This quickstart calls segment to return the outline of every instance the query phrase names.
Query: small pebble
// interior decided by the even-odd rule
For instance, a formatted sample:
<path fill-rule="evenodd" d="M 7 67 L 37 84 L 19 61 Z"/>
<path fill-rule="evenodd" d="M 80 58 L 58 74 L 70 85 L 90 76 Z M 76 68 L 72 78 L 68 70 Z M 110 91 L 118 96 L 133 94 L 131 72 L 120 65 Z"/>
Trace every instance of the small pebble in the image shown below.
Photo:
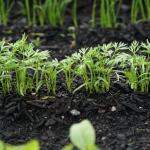
<path fill-rule="evenodd" d="M 101 139 L 102 141 L 106 140 L 106 137 L 102 137 Z"/>
<path fill-rule="evenodd" d="M 116 107 L 114 106 L 112 106 L 111 109 L 112 112 L 115 112 L 116 111 Z"/>
<path fill-rule="evenodd" d="M 80 115 L 80 111 L 79 111 L 75 109 L 71 110 L 70 113 L 74 116 L 79 116 Z"/>

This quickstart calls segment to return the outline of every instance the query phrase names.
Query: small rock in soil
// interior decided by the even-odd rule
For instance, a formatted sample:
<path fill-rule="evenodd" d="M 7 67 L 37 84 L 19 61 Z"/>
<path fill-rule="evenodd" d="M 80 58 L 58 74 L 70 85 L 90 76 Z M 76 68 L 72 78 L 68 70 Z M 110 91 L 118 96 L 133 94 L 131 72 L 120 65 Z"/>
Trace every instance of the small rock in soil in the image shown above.
<path fill-rule="evenodd" d="M 116 107 L 114 106 L 112 106 L 111 109 L 112 112 L 115 112 L 116 111 Z"/>
<path fill-rule="evenodd" d="M 79 116 L 80 115 L 80 111 L 79 111 L 75 109 L 71 110 L 70 113 L 74 116 Z"/>

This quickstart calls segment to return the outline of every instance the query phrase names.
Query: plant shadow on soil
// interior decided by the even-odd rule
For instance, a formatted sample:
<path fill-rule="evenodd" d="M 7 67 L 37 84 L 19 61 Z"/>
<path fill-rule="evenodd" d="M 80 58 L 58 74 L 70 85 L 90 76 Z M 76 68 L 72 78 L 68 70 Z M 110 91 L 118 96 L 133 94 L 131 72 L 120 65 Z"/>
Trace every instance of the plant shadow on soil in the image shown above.
<path fill-rule="evenodd" d="M 86 118 L 90 120 L 96 129 L 98 146 L 105 150 L 150 150 L 150 93 L 134 93 L 127 87 L 121 84 L 117 83 L 111 86 L 110 93 L 102 94 L 87 95 L 85 92 L 77 93 L 73 95 L 69 95 L 64 88 L 58 88 L 57 96 L 45 96 L 42 94 L 38 97 L 33 95 L 29 95 L 22 97 L 13 94 L 4 97 L 0 94 L 0 139 L 13 144 L 22 143 L 32 138 L 37 138 L 41 143 L 42 150 L 58 150 L 68 143 L 69 139 L 68 135 L 71 124 Z M 59 60 L 63 59 L 66 55 L 70 55 L 82 47 L 96 46 L 99 44 L 106 43 L 114 41 L 118 42 L 120 41 L 128 43 L 132 42 L 133 40 L 146 41 L 146 39 L 150 39 L 150 23 L 141 23 L 137 25 L 131 25 L 129 24 L 125 27 L 120 27 L 113 29 L 100 29 L 102 28 L 91 29 L 87 24 L 87 19 L 83 16 L 87 13 L 85 9 L 83 15 L 79 15 L 79 20 L 85 20 L 85 22 L 80 25 L 76 32 L 77 32 L 76 47 L 72 46 L 67 27 L 62 29 L 61 28 L 51 29 L 46 26 L 42 28 L 38 27 L 24 27 L 21 25 L 11 25 L 7 27 L 1 26 L 0 35 L 0 39 L 5 38 L 11 41 L 14 41 L 20 38 L 23 33 L 27 34 L 30 41 L 40 35 L 41 40 L 43 41 L 40 49 L 50 49 L 52 58 L 58 58 Z M 43 89 L 42 93 L 46 92 Z M 76 112 L 75 114 L 71 112 Z"/>

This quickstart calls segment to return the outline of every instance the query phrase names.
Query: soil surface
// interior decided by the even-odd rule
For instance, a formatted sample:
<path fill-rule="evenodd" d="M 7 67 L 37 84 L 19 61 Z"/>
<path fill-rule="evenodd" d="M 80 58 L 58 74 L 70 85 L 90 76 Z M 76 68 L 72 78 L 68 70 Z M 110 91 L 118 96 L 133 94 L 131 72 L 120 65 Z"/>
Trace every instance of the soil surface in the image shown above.
<path fill-rule="evenodd" d="M 13 144 L 23 143 L 28 140 L 34 138 L 38 139 L 41 143 L 42 150 L 59 150 L 69 142 L 69 128 L 73 122 L 74 123 L 86 118 L 90 120 L 96 129 L 97 137 L 97 143 L 102 150 L 150 150 L 150 93 L 134 93 L 127 87 L 119 83 L 111 84 L 111 91 L 105 94 L 97 94 L 89 95 L 83 91 L 72 95 L 68 94 L 65 89 L 65 85 L 58 86 L 57 96 L 44 95 L 44 88 L 39 96 L 35 96 L 34 94 L 23 97 L 18 96 L 12 93 L 12 94 L 4 97 L 1 93 L 0 95 L 0 139 Z M 76 41 L 69 35 L 73 32 L 69 32 L 69 23 L 71 21 L 70 17 L 64 28 L 57 28 L 53 29 L 48 26 L 40 27 L 31 27 L 25 26 L 22 19 L 18 22 L 13 22 L 8 26 L 1 26 L 0 35 L 0 39 L 4 38 L 9 41 L 15 41 L 20 38 L 23 33 L 27 34 L 30 41 L 34 41 L 41 50 L 49 49 L 52 57 L 53 58 L 58 58 L 59 60 L 64 59 L 66 55 L 70 55 L 82 47 L 96 46 L 100 44 L 115 41 L 119 42 L 120 41 L 129 43 L 135 40 L 142 41 L 146 41 L 146 39 L 150 39 L 150 23 L 145 22 L 134 25 L 127 23 L 129 18 L 127 14 L 129 9 L 130 9 L 127 4 L 123 4 L 121 20 L 124 20 L 125 25 L 120 25 L 116 28 L 108 29 L 101 29 L 99 25 L 94 29 L 89 26 L 88 22 L 90 14 L 88 6 L 91 6 L 91 1 L 89 0 L 85 3 L 81 1 L 79 7 L 80 11 L 79 16 L 79 27 L 75 30 L 76 37 Z M 42 42 L 37 42 L 39 37 Z M 69 9 L 67 14 L 70 14 Z"/>
<path fill-rule="evenodd" d="M 142 93 L 135 93 L 131 92 L 128 88 L 123 85 L 119 84 L 113 84 L 109 93 L 99 95 L 95 94 L 90 96 L 84 93 L 84 92 L 73 95 L 68 95 L 65 91 L 61 90 L 56 97 L 50 96 L 40 96 L 38 97 L 29 95 L 25 97 L 19 97 L 15 95 L 8 96 L 4 98 L 1 95 L 0 108 L 0 138 L 10 143 L 14 144 L 21 143 L 30 139 L 35 138 L 40 140 L 42 148 L 42 150 L 59 150 L 63 146 L 69 142 L 68 134 L 69 128 L 71 124 L 79 121 L 86 118 L 90 120 L 94 126 L 96 130 L 97 136 L 97 142 L 100 147 L 104 150 L 149 150 L 150 148 L 150 94 Z"/>

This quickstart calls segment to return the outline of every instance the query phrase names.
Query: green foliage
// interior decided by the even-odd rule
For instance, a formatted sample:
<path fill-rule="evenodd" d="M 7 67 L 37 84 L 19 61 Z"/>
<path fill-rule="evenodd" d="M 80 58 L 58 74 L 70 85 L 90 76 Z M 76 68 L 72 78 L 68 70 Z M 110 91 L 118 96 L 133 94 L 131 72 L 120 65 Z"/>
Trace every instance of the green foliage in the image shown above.
<path fill-rule="evenodd" d="M 99 49 L 97 48 L 92 48 L 88 50 L 85 49 L 81 49 L 80 52 L 82 56 L 80 64 L 78 66 L 77 74 L 82 77 L 84 84 L 79 87 L 75 90 L 78 90 L 84 85 L 86 89 L 86 91 L 91 93 L 95 92 L 99 92 L 103 93 L 109 91 L 110 85 L 110 75 L 112 70 L 112 66 L 108 66 L 107 61 L 108 63 L 108 59 L 103 57 L 99 52 Z"/>
<path fill-rule="evenodd" d="M 96 26 L 96 12 L 97 0 L 93 0 L 92 13 L 92 15 L 91 24 L 94 29 Z"/>
<path fill-rule="evenodd" d="M 71 11 L 73 23 L 76 28 L 78 25 L 78 14 L 77 10 L 78 6 L 78 0 L 24 0 L 20 1 L 4 0 L 0 0 L 0 24 L 8 25 L 7 24 L 9 20 L 9 17 L 11 14 L 13 6 L 20 4 L 19 6 L 22 6 L 19 12 L 22 12 L 23 15 L 25 15 L 27 22 L 29 26 L 33 26 L 38 25 L 43 26 L 47 24 L 51 25 L 53 27 L 59 26 L 63 26 L 66 14 L 66 10 L 70 3 L 71 3 L 72 7 Z M 92 1 L 91 20 L 91 25 L 92 27 L 96 27 L 96 19 L 97 13 L 96 15 L 98 3 L 100 3 L 100 9 L 98 10 L 100 13 L 100 24 L 102 28 L 107 28 L 116 27 L 118 23 L 118 16 L 120 15 L 120 11 L 122 4 L 122 0 L 104 0 L 96 1 L 98 0 L 94 0 Z M 150 0 L 132 0 L 131 3 L 131 23 L 135 24 L 136 23 L 140 21 L 150 21 Z"/>
<path fill-rule="evenodd" d="M 145 6 L 146 8 L 146 12 L 147 20 L 150 21 L 150 0 L 144 0 Z"/>
<path fill-rule="evenodd" d="M 143 57 L 138 57 L 138 60 L 134 60 L 136 63 L 133 64 L 131 68 L 125 70 L 125 75 L 128 79 L 128 82 L 132 89 L 136 92 L 138 89 L 139 91 L 138 87 L 139 89 L 140 87 L 140 91 L 144 92 L 148 92 L 149 91 L 150 79 L 150 62 L 146 62 L 145 58 Z"/>
<path fill-rule="evenodd" d="M 150 0 L 132 0 L 131 13 L 131 23 L 135 24 L 136 23 L 140 21 L 144 21 L 146 20 L 150 21 Z"/>
<path fill-rule="evenodd" d="M 48 23 L 54 27 L 57 27 L 55 26 L 59 25 L 63 26 L 65 14 L 66 8 L 68 4 L 71 0 L 46 0 L 45 2 L 46 8 L 46 12 L 48 16 L 47 15 L 48 21 Z"/>
<path fill-rule="evenodd" d="M 117 22 L 117 14 L 116 10 L 117 0 L 101 0 L 100 6 L 101 4 L 100 13 L 100 23 L 102 28 L 106 27 L 110 28 L 111 27 L 115 27 L 115 26 Z"/>
<path fill-rule="evenodd" d="M 14 2 L 10 0 L 4 1 L 6 0 L 0 0 L 0 24 L 2 24 L 7 25 L 9 18 L 10 12 L 13 6 Z"/>
<path fill-rule="evenodd" d="M 61 61 L 60 63 L 60 67 L 64 73 L 65 75 L 65 80 L 68 91 L 71 93 L 72 91 L 73 82 L 75 79 L 76 74 L 75 73 L 75 62 L 71 57 L 67 57 L 67 58 Z"/>
<path fill-rule="evenodd" d="M 79 150 L 96 150 L 100 149 L 96 146 L 95 142 L 96 140 L 96 136 L 94 128 L 90 122 L 91 121 L 85 120 L 84 120 L 79 123 L 73 124 L 70 129 L 70 134 L 71 144 L 68 145 L 63 148 L 62 150 L 73 150 L 75 145 Z"/>
<path fill-rule="evenodd" d="M 131 23 L 135 23 L 140 20 L 145 20 L 146 18 L 144 8 L 144 4 L 142 0 L 132 0 L 131 15 Z M 139 20 L 139 15 L 141 15 L 140 18 Z M 147 7 L 149 7 L 148 5 Z"/>
<path fill-rule="evenodd" d="M 23 96 L 30 92 L 34 91 L 38 94 L 39 90 L 42 88 L 46 88 L 48 93 L 56 94 L 57 87 L 57 75 L 64 77 L 63 81 L 65 81 L 68 92 L 74 93 L 84 88 L 88 93 L 104 93 L 109 91 L 111 83 L 111 81 L 116 82 L 123 82 L 129 84 L 131 88 L 136 92 L 137 91 L 148 92 L 150 87 L 150 42 L 143 43 L 139 44 L 139 43 L 135 41 L 129 45 L 122 43 L 114 43 L 104 44 L 100 46 L 92 48 L 84 48 L 73 54 L 71 56 L 59 61 L 56 59 L 51 61 L 48 51 L 44 51 L 34 50 L 35 48 L 33 44 L 27 42 L 27 38 L 24 34 L 22 38 L 14 43 L 7 43 L 4 41 L 0 41 L 0 85 L 1 89 L 5 95 L 11 93 L 15 88 L 16 93 Z M 75 84 L 75 82 L 78 78 L 81 81 Z"/>
<path fill-rule="evenodd" d="M 58 69 L 59 63 L 57 59 L 54 60 L 50 62 L 45 63 L 42 68 L 41 82 L 45 82 L 44 83 L 46 86 L 49 94 L 51 91 L 55 96 L 56 92 L 56 89 L 57 75 L 59 73 Z"/>
<path fill-rule="evenodd" d="M 27 39 L 24 35 L 22 38 L 22 39 L 13 44 L 6 44 L 5 42 L 1 42 L 1 48 L 0 55 L 1 59 L 0 70 L 0 80 L 3 91 L 4 94 L 9 93 L 10 93 L 11 87 L 14 82 L 12 83 L 11 84 L 12 78 L 14 79 L 15 77 L 15 85 L 14 85 L 17 93 L 23 95 L 25 95 L 28 89 L 31 91 L 35 88 L 36 90 L 37 94 L 41 83 L 39 80 L 39 71 L 44 62 L 48 59 L 49 56 L 48 51 L 44 51 L 40 52 L 39 50 L 34 51 L 34 46 L 30 43 L 29 45 L 26 40 Z M 31 72 L 35 72 L 33 74 L 29 73 Z M 34 88 L 34 80 L 35 82 L 35 86 Z"/>
<path fill-rule="evenodd" d="M 140 44 L 138 42 L 134 41 L 128 48 L 125 44 L 121 44 L 119 45 L 124 45 L 122 50 L 126 50 L 126 52 L 127 53 L 118 51 L 118 52 L 114 54 L 114 58 L 112 62 L 120 66 L 120 70 L 123 70 L 121 71 L 116 71 L 117 74 L 117 72 L 119 73 L 118 77 L 120 77 L 120 73 L 124 75 L 121 75 L 121 79 L 124 79 L 130 86 L 135 92 L 139 90 L 143 92 L 148 92 L 150 87 L 150 64 L 148 51 L 149 51 L 150 46 L 149 42 Z M 141 53 L 146 53 L 146 55 Z"/>
<path fill-rule="evenodd" d="M 73 0 L 72 14 L 72 17 L 75 28 L 76 27 L 78 26 L 77 15 L 77 0 Z"/>
<path fill-rule="evenodd" d="M 1 141 L 0 142 L 0 150 L 40 150 L 39 142 L 36 140 L 31 140 L 31 141 L 25 144 L 17 146 L 12 146 L 14 145 L 7 144 Z"/>
<path fill-rule="evenodd" d="M 24 4 L 25 6 L 24 5 L 25 11 L 25 13 L 27 17 L 28 25 L 37 25 L 38 21 L 39 21 L 41 26 L 42 26 L 44 25 L 46 12 L 45 11 L 46 7 L 45 9 L 45 4 L 43 4 L 41 0 L 31 0 L 33 1 L 29 0 L 25 0 Z"/>
<path fill-rule="evenodd" d="M 72 125 L 70 129 L 70 138 L 72 143 L 81 150 L 86 150 L 88 145 L 94 145 L 96 140 L 95 130 L 94 129 L 90 122 L 87 120 L 85 120 L 81 122 L 76 124 Z"/>
<path fill-rule="evenodd" d="M 64 20 L 66 8 L 69 2 L 71 2 L 71 0 L 43 0 L 24 0 L 21 4 L 23 7 L 25 11 L 25 14 L 27 18 L 28 25 L 35 25 L 39 24 L 44 27 L 45 23 L 49 23 L 52 27 L 60 26 L 60 25 L 62 26 L 64 22 Z M 75 22 L 76 16 L 76 4 L 75 2 L 73 7 L 74 9 L 73 19 Z M 76 21 L 75 23 L 77 23 Z"/>

